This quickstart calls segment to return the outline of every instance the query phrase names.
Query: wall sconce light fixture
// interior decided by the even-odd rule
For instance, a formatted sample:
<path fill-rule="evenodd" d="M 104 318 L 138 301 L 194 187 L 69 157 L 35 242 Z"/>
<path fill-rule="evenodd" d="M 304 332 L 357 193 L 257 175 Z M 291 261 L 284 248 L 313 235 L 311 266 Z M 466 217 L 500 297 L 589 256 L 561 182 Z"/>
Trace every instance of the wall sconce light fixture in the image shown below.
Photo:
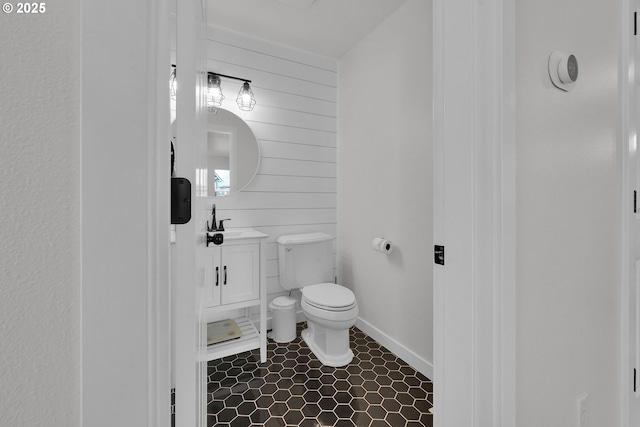
<path fill-rule="evenodd" d="M 232 79 L 242 81 L 244 82 L 237 96 L 236 101 L 239 108 L 244 111 L 250 111 L 254 108 L 256 101 L 250 86 L 251 80 L 236 77 L 227 75 L 209 72 L 208 74 L 209 90 L 211 94 L 219 94 L 218 98 L 210 98 L 208 101 L 209 106 L 220 106 L 224 97 L 222 94 L 221 85 L 221 78 Z"/>
<path fill-rule="evenodd" d="M 256 103 L 255 97 L 250 86 L 251 80 L 211 72 L 207 72 L 207 104 L 208 108 L 214 108 L 220 106 L 225 97 L 222 93 L 221 84 L 221 78 L 232 79 L 242 81 L 243 83 L 236 99 L 237 104 L 240 109 L 244 111 L 252 111 Z M 171 99 L 175 100 L 177 91 L 176 76 L 177 69 L 176 65 L 172 65 L 172 69 L 170 81 L 171 95 Z"/>

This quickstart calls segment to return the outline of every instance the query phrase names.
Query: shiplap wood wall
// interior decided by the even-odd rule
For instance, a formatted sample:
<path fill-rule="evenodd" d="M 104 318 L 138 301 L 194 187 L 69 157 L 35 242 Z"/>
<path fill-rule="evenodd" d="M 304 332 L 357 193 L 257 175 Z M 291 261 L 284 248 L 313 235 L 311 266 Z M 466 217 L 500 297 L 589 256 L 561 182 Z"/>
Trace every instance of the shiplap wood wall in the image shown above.
<path fill-rule="evenodd" d="M 255 134 L 261 153 L 261 161 L 255 178 L 243 191 L 230 196 L 206 200 L 208 209 L 215 203 L 217 210 L 217 218 L 232 218 L 224 224 L 227 229 L 250 227 L 269 235 L 267 246 L 267 276 L 269 300 L 285 293 L 279 284 L 277 237 L 287 234 L 321 231 L 337 236 L 337 60 L 246 36 L 217 27 L 209 27 L 207 46 L 207 65 L 208 71 L 249 79 L 257 101 L 253 112 L 239 111 L 235 101 L 241 82 L 223 79 L 222 87 L 225 98 L 222 107 L 243 118 Z"/>

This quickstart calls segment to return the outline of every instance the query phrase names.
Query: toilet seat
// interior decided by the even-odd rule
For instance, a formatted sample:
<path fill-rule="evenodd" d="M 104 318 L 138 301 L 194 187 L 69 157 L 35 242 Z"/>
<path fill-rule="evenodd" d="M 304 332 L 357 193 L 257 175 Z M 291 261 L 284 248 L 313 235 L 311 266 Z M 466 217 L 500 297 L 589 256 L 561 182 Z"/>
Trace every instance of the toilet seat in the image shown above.
<path fill-rule="evenodd" d="M 355 296 L 352 291 L 345 287 L 332 283 L 322 283 L 320 284 L 310 285 L 302 288 L 302 297 L 304 302 L 311 306 L 321 310 L 334 311 L 350 311 L 356 304 Z"/>

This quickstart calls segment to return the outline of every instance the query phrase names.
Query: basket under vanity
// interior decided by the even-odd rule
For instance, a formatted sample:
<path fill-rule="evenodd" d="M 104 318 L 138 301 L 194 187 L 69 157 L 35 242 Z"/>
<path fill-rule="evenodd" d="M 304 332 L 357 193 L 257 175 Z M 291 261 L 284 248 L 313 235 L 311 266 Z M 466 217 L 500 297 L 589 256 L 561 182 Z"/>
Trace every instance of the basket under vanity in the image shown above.
<path fill-rule="evenodd" d="M 267 296 L 265 251 L 267 235 L 252 229 L 233 229 L 221 233 L 213 232 L 224 236 L 222 244 L 210 244 L 207 248 L 205 303 L 207 319 L 217 320 L 234 319 L 242 333 L 240 337 L 207 346 L 207 361 L 255 349 L 260 349 L 260 359 L 263 364 L 266 360 L 266 319 L 267 309 L 266 302 Z M 257 320 L 254 306 L 258 309 Z"/>

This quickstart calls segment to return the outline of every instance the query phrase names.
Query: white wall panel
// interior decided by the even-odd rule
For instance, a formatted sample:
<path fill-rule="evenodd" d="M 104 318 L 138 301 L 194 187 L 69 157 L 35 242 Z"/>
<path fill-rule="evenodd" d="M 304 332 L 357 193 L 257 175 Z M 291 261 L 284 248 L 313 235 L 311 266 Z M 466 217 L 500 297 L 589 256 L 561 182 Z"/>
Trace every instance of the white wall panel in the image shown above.
<path fill-rule="evenodd" d="M 208 39 L 221 43 L 231 44 L 239 49 L 247 50 L 262 54 L 268 54 L 279 57 L 285 57 L 293 62 L 302 62 L 315 67 L 324 69 L 335 72 L 337 69 L 337 64 L 334 59 L 322 56 L 297 49 L 282 46 L 265 40 L 243 35 L 218 27 L 210 26 L 208 30 Z"/>
<path fill-rule="evenodd" d="M 267 271 L 266 273 L 267 277 L 276 277 L 279 275 L 279 271 L 278 260 L 276 259 L 269 259 L 266 264 L 267 266 Z"/>
<path fill-rule="evenodd" d="M 277 175 L 318 177 L 336 177 L 336 163 L 318 162 L 303 160 L 297 160 L 270 158 L 263 158 L 260 167 L 260 173 L 266 175 Z"/>
<path fill-rule="evenodd" d="M 326 132 L 335 134 L 335 128 L 336 118 L 328 116 L 310 113 L 271 107 L 266 106 L 262 104 L 257 104 L 251 113 L 247 113 L 237 114 L 250 123 L 253 121 L 257 121 L 285 126 L 300 128 L 309 130 Z M 226 108 L 235 108 L 235 99 L 232 105 Z"/>
<path fill-rule="evenodd" d="M 214 202 L 218 209 L 262 209 L 272 207 L 276 209 L 324 208 L 336 208 L 336 197 L 334 192 L 330 193 L 311 193 L 301 192 L 297 193 L 268 191 L 260 192 L 243 191 L 225 198 L 209 199 L 209 206 Z"/>
<path fill-rule="evenodd" d="M 233 58 L 233 64 L 248 67 L 252 69 L 261 70 L 274 74 L 285 76 L 335 88 L 335 72 L 325 70 L 296 61 L 268 54 L 238 48 L 237 46 L 213 41 L 209 40 L 207 47 L 209 51 L 216 52 L 217 58 Z M 231 60 L 219 60 L 223 62 L 231 63 Z"/>
<path fill-rule="evenodd" d="M 320 231 L 336 236 L 337 175 L 337 64 L 334 60 L 211 26 L 208 33 L 208 71 L 250 79 L 257 103 L 252 112 L 241 112 L 234 103 L 241 83 L 223 78 L 222 88 L 226 98 L 222 107 L 243 118 L 253 131 L 260 145 L 262 159 L 255 179 L 240 193 L 228 197 L 207 199 L 207 209 L 216 204 L 217 218 L 231 218 L 224 228 L 252 227 L 269 235 L 266 247 L 267 273 L 269 300 L 285 291 L 279 286 L 277 239 L 280 235 L 298 233 Z"/>
<path fill-rule="evenodd" d="M 297 77 L 293 77 L 273 72 L 268 72 L 255 67 L 254 64 L 241 65 L 218 60 L 208 59 L 207 64 L 210 71 L 250 80 L 258 87 L 268 88 L 286 93 L 297 94 L 301 96 L 319 99 L 327 101 L 334 99 L 337 91 L 337 87 L 311 81 L 304 74 Z M 232 84 L 234 80 L 226 80 L 223 76 L 223 90 L 225 84 Z"/>
<path fill-rule="evenodd" d="M 307 129 L 292 127 L 281 126 L 270 123 L 260 122 L 255 120 L 249 120 L 249 124 L 254 133 L 259 140 L 265 140 L 296 143 L 336 148 L 336 134 L 333 132 L 327 132 L 315 131 Z"/>
<path fill-rule="evenodd" d="M 277 262 L 278 258 L 278 247 L 274 240 L 272 243 L 266 245 L 266 257 L 267 261 L 276 260 Z"/>
<path fill-rule="evenodd" d="M 302 144 L 290 144 L 274 141 L 260 141 L 260 147 L 263 159 L 268 158 L 307 160 L 312 160 L 322 162 L 335 162 L 336 154 L 335 148 L 331 147 L 319 147 Z"/>
<path fill-rule="evenodd" d="M 336 189 L 336 178 L 330 177 L 325 178 L 311 177 L 287 176 L 264 175 L 258 174 L 255 180 L 250 183 L 246 188 L 247 191 L 257 191 L 270 192 L 268 191 L 325 193 L 331 192 L 335 193 Z"/>
<path fill-rule="evenodd" d="M 260 103 L 266 106 L 273 107 L 296 111 L 312 113 L 318 115 L 323 115 L 335 118 L 336 106 L 336 102 L 330 100 L 320 99 L 308 96 L 303 96 L 299 93 L 294 94 L 270 88 L 254 85 L 252 85 L 252 89 L 256 97 L 265 101 Z M 326 91 L 322 91 L 322 95 L 327 95 Z M 326 96 L 329 98 L 332 96 Z"/>
<path fill-rule="evenodd" d="M 218 219 L 231 218 L 231 221 L 225 222 L 225 228 L 231 229 L 235 227 L 259 227 L 295 225 L 320 224 L 335 224 L 335 209 L 277 209 L 245 209 L 219 210 L 217 215 Z"/>

